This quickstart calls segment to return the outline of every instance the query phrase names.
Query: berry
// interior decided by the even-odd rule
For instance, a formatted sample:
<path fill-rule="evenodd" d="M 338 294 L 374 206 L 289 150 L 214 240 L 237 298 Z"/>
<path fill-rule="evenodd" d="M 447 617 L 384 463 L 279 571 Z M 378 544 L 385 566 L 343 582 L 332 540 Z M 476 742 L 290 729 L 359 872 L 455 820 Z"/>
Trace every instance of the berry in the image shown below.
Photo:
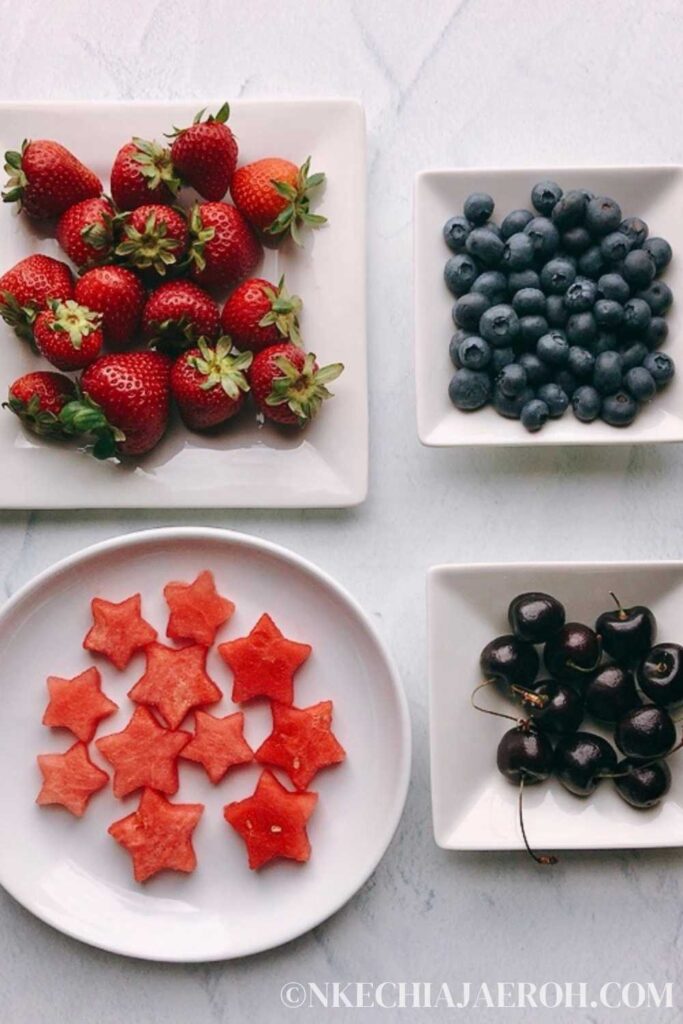
<path fill-rule="evenodd" d="M 569 313 L 564 303 L 564 296 L 561 294 L 551 294 L 547 296 L 546 305 L 546 311 L 545 315 L 549 325 L 553 328 L 564 328 L 569 318 Z"/>
<path fill-rule="evenodd" d="M 597 326 L 592 312 L 582 312 L 572 314 L 567 321 L 566 330 L 567 338 L 570 344 L 589 348 L 594 341 L 598 334 Z"/>
<path fill-rule="evenodd" d="M 637 402 L 628 394 L 624 391 L 619 391 L 609 395 L 603 400 L 601 411 L 601 417 L 607 424 L 617 427 L 629 426 L 636 417 L 638 410 Z"/>
<path fill-rule="evenodd" d="M 651 375 L 655 381 L 658 390 L 660 390 L 670 382 L 675 373 L 675 366 L 673 360 L 667 354 L 660 352 L 652 352 L 647 355 L 643 361 L 643 366 Z"/>
<path fill-rule="evenodd" d="M 580 225 L 567 229 L 561 236 L 561 248 L 567 253 L 577 257 L 586 252 L 591 246 L 591 237 L 588 231 L 585 227 Z"/>
<path fill-rule="evenodd" d="M 510 236 L 505 244 L 502 255 L 502 263 L 506 269 L 513 271 L 520 271 L 532 268 L 534 260 L 534 245 L 530 236 L 523 231 Z"/>
<path fill-rule="evenodd" d="M 537 397 L 547 405 L 550 418 L 558 418 L 562 416 L 568 407 L 569 403 L 569 398 L 563 389 L 556 382 L 549 382 L 538 388 Z"/>
<path fill-rule="evenodd" d="M 635 342 L 627 347 L 621 349 L 622 362 L 623 370 L 626 371 L 641 365 L 648 352 L 647 346 L 642 342 Z"/>
<path fill-rule="evenodd" d="M 99 356 L 103 341 L 103 335 L 100 327 L 101 315 L 90 310 L 70 299 L 65 302 L 53 301 L 48 309 L 39 314 L 34 325 L 34 338 L 36 346 L 43 356 L 59 370 L 73 371 L 85 368 Z"/>
<path fill-rule="evenodd" d="M 559 232 L 551 221 L 543 217 L 536 217 L 527 224 L 524 231 L 532 240 L 535 256 L 544 262 L 554 256 L 559 247 Z"/>
<path fill-rule="evenodd" d="M 637 366 L 628 370 L 624 377 L 624 384 L 626 389 L 637 402 L 646 402 L 651 400 L 654 396 L 657 389 L 655 381 L 649 371 L 644 366 Z"/>
<path fill-rule="evenodd" d="M 537 340 L 549 331 L 549 326 L 547 320 L 541 316 L 531 315 L 520 317 L 519 324 L 520 322 L 519 344 L 527 349 L 535 349 Z"/>
<path fill-rule="evenodd" d="M 85 200 L 99 197 L 102 192 L 102 184 L 99 178 L 62 145 L 51 140 L 24 141 L 21 152 L 10 151 L 5 153 L 5 169 L 10 176 L 2 196 L 4 202 L 17 203 L 19 209 L 24 209 L 29 216 L 36 219 L 47 219 L 58 217 L 75 204 Z"/>
<path fill-rule="evenodd" d="M 514 350 L 509 346 L 504 348 L 493 348 L 491 354 L 490 371 L 494 377 L 502 370 L 504 366 L 508 365 L 516 360 L 516 355 Z"/>
<path fill-rule="evenodd" d="M 505 243 L 493 232 L 484 227 L 475 227 L 470 233 L 467 239 L 466 246 L 467 252 L 474 258 L 478 259 L 484 266 L 495 267 L 500 264 L 505 250 Z"/>
<path fill-rule="evenodd" d="M 458 351 L 460 343 L 468 337 L 464 332 L 458 330 L 451 338 L 449 345 L 449 356 L 452 363 L 456 369 L 460 369 L 462 366 L 459 356 L 459 351 Z"/>
<path fill-rule="evenodd" d="M 672 256 L 672 249 L 668 242 L 662 238 L 658 237 L 652 237 L 645 240 L 642 245 L 642 249 L 650 255 L 655 263 L 657 273 L 659 273 L 671 262 Z"/>
<path fill-rule="evenodd" d="M 123 222 L 124 238 L 117 246 L 115 252 L 127 266 L 141 271 L 152 270 L 160 276 L 165 276 L 167 268 L 181 262 L 188 246 L 188 230 L 185 218 L 177 210 L 162 204 L 143 204 L 127 215 Z"/>
<path fill-rule="evenodd" d="M 646 333 L 650 323 L 652 314 L 649 305 L 642 299 L 634 298 L 625 303 L 623 310 L 623 318 L 622 329 L 624 333 L 632 337 L 641 337 Z"/>
<path fill-rule="evenodd" d="M 611 329 L 617 328 L 621 325 L 623 318 L 623 307 L 620 303 L 610 299 L 598 299 L 595 303 L 593 309 L 593 313 L 596 323 L 600 328 Z"/>
<path fill-rule="evenodd" d="M 569 346 L 565 336 L 561 331 L 555 330 L 540 338 L 537 344 L 536 353 L 539 359 L 551 366 L 561 366 L 567 363 L 569 355 Z"/>
<path fill-rule="evenodd" d="M 504 304 L 499 304 L 486 310 L 481 317 L 479 324 L 479 330 L 482 337 L 495 347 L 507 347 L 512 344 L 520 332 L 519 319 L 511 306 Z"/>
<path fill-rule="evenodd" d="M 589 423 L 597 419 L 600 413 L 602 402 L 599 392 L 592 386 L 584 385 L 576 389 L 572 397 L 572 407 L 576 418 L 583 422 Z"/>
<path fill-rule="evenodd" d="M 659 280 L 655 280 L 645 289 L 639 292 L 636 297 L 645 301 L 649 306 L 653 315 L 659 317 L 668 311 L 673 301 L 673 295 L 668 285 L 664 282 Z"/>
<path fill-rule="evenodd" d="M 505 239 L 516 233 L 523 231 L 528 223 L 535 217 L 531 211 L 519 209 L 509 212 L 501 223 L 501 235 Z"/>
<path fill-rule="evenodd" d="M 570 372 L 578 378 L 587 378 L 592 376 L 595 360 L 593 355 L 586 349 L 579 346 L 570 346 L 567 365 Z"/>
<path fill-rule="evenodd" d="M 534 185 L 531 191 L 531 201 L 534 208 L 539 213 L 544 216 L 550 216 L 555 206 L 563 195 L 563 191 L 559 185 L 553 181 L 549 180 L 544 180 Z"/>
<path fill-rule="evenodd" d="M 602 254 L 606 262 L 612 264 L 617 264 L 623 262 L 631 248 L 631 243 L 629 238 L 624 234 L 619 231 L 614 231 L 606 235 L 601 241 L 600 246 Z"/>
<path fill-rule="evenodd" d="M 249 386 L 245 373 L 252 361 L 252 352 L 231 355 L 232 343 L 228 336 L 219 340 L 215 348 L 210 347 L 204 339 L 200 337 L 198 347 L 182 352 L 173 365 L 170 380 L 171 392 L 176 401 L 182 420 L 190 430 L 205 430 L 221 424 L 237 415 L 243 406 Z"/>
<path fill-rule="evenodd" d="M 605 268 L 605 263 L 600 246 L 596 245 L 592 245 L 579 256 L 577 267 L 578 271 L 584 276 L 594 280 L 598 278 Z"/>
<path fill-rule="evenodd" d="M 644 340 L 648 348 L 653 349 L 660 347 L 665 342 L 668 335 L 668 323 L 661 317 L 657 316 L 653 316 L 647 329 Z"/>
<path fill-rule="evenodd" d="M 222 202 L 195 204 L 190 215 L 190 253 L 193 263 L 191 272 L 194 279 L 204 286 L 228 287 L 251 275 L 259 264 L 263 254 L 262 246 L 238 208 Z"/>
<path fill-rule="evenodd" d="M 597 285 L 591 280 L 584 277 L 577 277 L 568 287 L 564 295 L 564 303 L 568 310 L 572 313 L 584 312 L 592 309 L 597 297 Z"/>
<path fill-rule="evenodd" d="M 87 271 L 77 282 L 74 294 L 77 303 L 102 316 L 101 325 L 105 343 L 109 347 L 117 349 L 132 346 L 137 341 L 146 295 L 145 289 L 134 273 L 126 268 L 114 266 L 101 266 Z"/>
<path fill-rule="evenodd" d="M 32 325 L 39 310 L 47 309 L 51 299 L 66 300 L 73 298 L 74 293 L 72 273 L 65 263 L 41 254 L 34 254 L 21 260 L 0 277 L 0 315 L 20 338 L 31 341 L 33 337 Z"/>
<path fill-rule="evenodd" d="M 111 173 L 111 195 L 118 210 L 131 211 L 144 204 L 155 203 L 171 204 L 179 188 L 180 184 L 172 164 L 169 150 L 160 146 L 155 142 L 151 142 L 135 137 L 133 140 L 123 145 L 116 155 Z"/>
<path fill-rule="evenodd" d="M 301 228 L 318 228 L 326 223 L 326 217 L 310 212 L 310 204 L 313 196 L 326 179 L 323 173 L 310 174 L 310 156 L 300 168 L 291 162 L 277 157 L 268 157 L 238 168 L 232 177 L 231 194 L 236 207 L 252 226 L 260 231 L 280 239 L 289 234 L 297 244 L 302 244 Z"/>
<path fill-rule="evenodd" d="M 549 408 L 545 402 L 539 399 L 533 399 L 522 407 L 520 418 L 523 425 L 529 432 L 537 432 L 544 426 L 550 416 L 550 412 Z"/>
<path fill-rule="evenodd" d="M 643 249 L 637 249 L 629 252 L 623 262 L 622 275 L 626 281 L 633 290 L 645 289 L 652 283 L 656 273 L 656 264 L 651 255 Z"/>
<path fill-rule="evenodd" d="M 174 280 L 162 284 L 149 296 L 142 311 L 141 324 L 142 338 L 150 345 L 170 354 L 175 354 L 195 345 L 201 336 L 211 343 L 219 337 L 221 325 L 218 306 L 210 294 L 192 282 L 185 280 Z"/>
<path fill-rule="evenodd" d="M 449 386 L 449 396 L 453 404 L 462 411 L 472 411 L 480 408 L 488 402 L 491 396 L 491 383 L 487 373 L 474 371 L 464 367 L 456 371 L 451 380 Z"/>
<path fill-rule="evenodd" d="M 505 395 L 497 385 L 494 389 L 492 403 L 496 411 L 501 415 L 507 418 L 520 419 L 522 408 L 535 397 L 532 388 L 525 389 L 522 393 L 512 398 Z"/>
<path fill-rule="evenodd" d="M 527 377 L 525 369 L 518 363 L 513 363 L 504 367 L 496 379 L 496 386 L 506 397 L 513 398 L 523 393 L 527 388 Z"/>
<path fill-rule="evenodd" d="M 7 402 L 3 405 L 20 418 L 27 430 L 38 436 L 62 438 L 68 434 L 59 418 L 60 411 L 77 396 L 74 383 L 62 374 L 48 371 L 33 371 L 17 379 L 10 385 Z"/>
<path fill-rule="evenodd" d="M 632 248 L 641 248 L 647 237 L 649 229 L 647 223 L 638 217 L 628 217 L 622 221 L 619 227 L 619 231 L 625 235 L 629 240 Z"/>
<path fill-rule="evenodd" d="M 175 128 L 171 136 L 174 140 L 171 147 L 171 160 L 178 174 L 207 201 L 218 201 L 224 198 L 230 186 L 237 163 L 238 147 L 234 135 L 226 123 L 230 113 L 229 105 L 225 102 L 215 115 L 210 115 L 203 121 L 204 109 L 195 116 L 192 126 L 184 129 Z"/>
<path fill-rule="evenodd" d="M 531 288 L 540 289 L 540 279 L 538 273 L 534 270 L 525 270 L 523 271 L 513 272 L 509 273 L 507 281 L 509 293 L 513 295 L 522 288 Z"/>
<path fill-rule="evenodd" d="M 482 273 L 477 276 L 471 286 L 470 291 L 484 296 L 488 299 L 490 304 L 498 304 L 506 301 L 508 290 L 508 284 L 507 279 L 504 274 L 499 271 L 493 270 L 489 270 Z"/>
<path fill-rule="evenodd" d="M 458 341 L 458 357 L 460 366 L 468 369 L 477 371 L 482 369 L 490 363 L 492 350 L 490 345 L 483 339 L 474 335 Z"/>
<path fill-rule="evenodd" d="M 248 372 L 248 378 L 254 399 L 263 416 L 279 424 L 303 426 L 318 413 L 324 400 L 333 397 L 327 386 L 343 372 L 343 364 L 337 363 L 319 368 L 313 353 L 307 353 L 290 343 L 285 342 L 267 348 L 256 354 Z"/>
<path fill-rule="evenodd" d="M 83 268 L 105 262 L 111 259 L 114 247 L 114 210 L 109 200 L 104 196 L 84 200 L 68 208 L 59 219 L 56 230 L 57 241 L 66 254 L 79 268 Z"/>
<path fill-rule="evenodd" d="M 482 314 L 491 306 L 490 302 L 483 294 L 470 292 L 461 297 L 455 304 L 453 308 L 453 318 L 456 325 L 468 331 L 477 331 Z"/>
<path fill-rule="evenodd" d="M 472 227 L 465 217 L 457 215 L 452 217 L 444 224 L 443 231 L 444 239 L 449 249 L 456 254 L 464 251 L 467 239 Z"/>
<path fill-rule="evenodd" d="M 555 370 L 553 377 L 553 381 L 571 398 L 579 385 L 575 376 L 566 367 Z"/>
<path fill-rule="evenodd" d="M 549 260 L 542 268 L 540 278 L 542 288 L 547 295 L 564 295 L 576 276 L 576 269 L 572 263 L 564 257 L 559 257 Z"/>
<path fill-rule="evenodd" d="M 603 395 L 608 395 L 618 391 L 622 385 L 623 365 L 621 357 L 617 351 L 607 351 L 598 355 L 595 361 L 593 380 L 594 387 Z"/>
<path fill-rule="evenodd" d="M 609 332 L 604 331 L 600 331 L 596 339 L 590 344 L 589 349 L 595 357 L 604 352 L 617 350 L 619 346 L 615 335 Z"/>
<path fill-rule="evenodd" d="M 494 201 L 492 197 L 485 193 L 473 193 L 465 200 L 463 209 L 465 217 L 474 225 L 477 226 L 484 224 L 490 219 L 494 209 Z"/>
<path fill-rule="evenodd" d="M 236 349 L 255 352 L 284 340 L 289 340 L 296 344 L 300 344 L 299 317 L 302 307 L 301 299 L 295 295 L 290 295 L 286 288 L 283 276 L 277 286 L 264 279 L 250 278 L 232 292 L 225 304 L 221 316 L 221 324 L 224 334 L 229 334 Z"/>
<path fill-rule="evenodd" d="M 448 288 L 454 296 L 459 297 L 467 293 L 478 276 L 478 268 L 473 258 L 467 252 L 449 257 L 444 267 L 444 278 Z"/>
<path fill-rule="evenodd" d="M 621 209 L 616 201 L 608 197 L 595 197 L 588 202 L 585 213 L 586 226 L 591 233 L 596 236 L 603 236 L 617 230 L 622 220 Z"/>
<path fill-rule="evenodd" d="M 569 229 L 582 223 L 586 212 L 587 200 L 585 194 L 580 190 L 571 190 L 563 194 L 552 210 L 553 223 L 562 231 Z"/>
<path fill-rule="evenodd" d="M 539 359 L 535 353 L 531 352 L 525 352 L 520 355 L 518 361 L 520 366 L 522 366 L 526 372 L 528 382 L 531 387 L 535 387 L 546 384 L 550 378 L 550 369 L 548 364 Z M 496 352 L 502 350 L 494 350 L 494 357 Z"/>
<path fill-rule="evenodd" d="M 544 315 L 546 311 L 546 298 L 544 294 L 540 289 L 530 288 L 523 288 L 516 292 L 512 299 L 512 306 L 518 316 Z"/>
<path fill-rule="evenodd" d="M 624 305 L 629 299 L 631 294 L 629 285 L 620 274 L 611 272 L 601 276 L 598 280 L 598 287 L 597 294 L 599 299 L 605 299 L 614 301 Z"/>

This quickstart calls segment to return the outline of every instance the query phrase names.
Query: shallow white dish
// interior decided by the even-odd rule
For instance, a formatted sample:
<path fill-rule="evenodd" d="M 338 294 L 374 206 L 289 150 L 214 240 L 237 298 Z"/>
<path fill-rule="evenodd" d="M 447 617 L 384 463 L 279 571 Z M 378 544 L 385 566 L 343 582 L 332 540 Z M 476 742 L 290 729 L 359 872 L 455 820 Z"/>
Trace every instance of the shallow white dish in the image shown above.
<path fill-rule="evenodd" d="M 591 623 L 612 604 L 609 591 L 614 591 L 625 606 L 642 603 L 651 607 L 657 618 L 659 640 L 680 641 L 683 635 L 683 562 L 625 563 L 557 563 L 436 566 L 428 572 L 428 598 L 431 778 L 434 836 L 439 847 L 458 850 L 514 850 L 524 848 L 517 820 L 518 789 L 508 783 L 496 769 L 496 749 L 502 735 L 514 723 L 476 712 L 470 705 L 470 694 L 480 680 L 478 666 L 480 650 L 495 636 L 509 632 L 507 605 L 516 594 L 534 589 L 551 593 L 565 604 L 569 620 Z M 586 800 L 570 795 L 555 779 L 524 790 L 526 828 L 531 845 L 538 849 L 593 849 L 683 846 L 683 763 L 675 753 L 671 761 L 672 789 L 659 807 L 644 812 L 628 807 L 607 780 Z M 478 693 L 480 704 L 505 713 L 522 715 L 520 709 L 491 686 Z M 587 717 L 582 728 L 612 738 Z"/>
<path fill-rule="evenodd" d="M 650 234 L 667 237 L 674 250 L 674 258 L 664 277 L 676 297 L 683 295 L 683 262 L 680 255 L 683 244 L 683 168 L 675 166 L 654 167 L 572 168 L 545 168 L 510 170 L 428 170 L 416 176 L 414 199 L 415 367 L 419 440 L 426 446 L 482 446 L 630 444 L 683 441 L 683 382 L 679 376 L 645 408 L 631 426 L 620 430 L 598 421 L 583 425 L 569 410 L 561 419 L 549 421 L 540 432 L 532 435 L 519 422 L 503 418 L 490 407 L 467 414 L 453 407 L 448 395 L 448 383 L 454 372 L 447 347 L 454 330 L 451 313 L 454 300 L 443 280 L 443 267 L 450 253 L 443 240 L 442 229 L 448 217 L 461 212 L 465 198 L 473 191 L 488 191 L 496 201 L 495 220 L 516 208 L 529 208 L 532 184 L 547 177 L 555 180 L 565 189 L 584 187 L 616 198 L 625 216 L 639 215 L 649 224 Z M 683 317 L 676 301 L 667 316 L 670 331 L 665 350 L 683 367 Z"/>
<path fill-rule="evenodd" d="M 313 169 L 326 171 L 327 183 L 319 206 L 330 222 L 323 230 L 308 233 L 303 250 L 288 242 L 278 250 L 268 250 L 258 274 L 276 282 L 285 273 L 289 289 L 304 299 L 303 342 L 325 363 L 343 361 L 346 370 L 332 388 L 335 396 L 306 431 L 282 432 L 270 426 L 260 428 L 250 412 L 215 438 L 190 432 L 175 422 L 160 445 L 146 457 L 123 467 L 112 462 L 100 466 L 75 448 L 41 443 L 26 433 L 14 415 L 0 413 L 0 508 L 166 507 L 341 507 L 362 503 L 367 493 L 368 439 L 365 318 L 365 127 L 362 106 L 351 100 L 237 101 L 231 104 L 230 124 L 238 137 L 241 164 L 274 153 L 301 163 L 310 153 Z M 0 152 L 18 148 L 24 138 L 56 138 L 70 148 L 100 175 L 107 190 L 110 166 L 119 147 L 133 135 L 161 138 L 170 125 L 188 124 L 200 106 L 216 109 L 220 105 L 205 100 L 179 103 L 0 103 Z M 65 260 L 55 240 L 5 206 L 0 212 L 0 273 L 35 250 Z M 0 393 L 4 395 L 11 381 L 32 368 L 48 368 L 0 322 Z"/>
<path fill-rule="evenodd" d="M 0 883 L 29 910 L 53 926 L 92 945 L 126 955 L 166 961 L 200 961 L 239 957 L 281 944 L 313 928 L 344 904 L 375 869 L 397 826 L 406 796 L 410 761 L 410 730 L 406 702 L 395 668 L 365 613 L 339 585 L 304 559 L 273 544 L 241 534 L 202 528 L 148 530 L 98 544 L 53 566 L 15 594 L 0 612 L 0 663 L 3 669 L 2 715 L 5 725 L 0 752 L 0 798 L 7 828 L 0 849 Z M 235 769 L 213 788 L 199 766 L 180 761 L 180 790 L 172 800 L 201 802 L 207 805 L 194 837 L 199 867 L 190 877 L 166 871 L 142 886 L 133 882 L 129 857 L 106 832 L 108 825 L 137 806 L 138 794 L 117 802 L 109 789 L 96 795 L 80 821 L 60 808 L 38 808 L 34 802 L 40 783 L 35 754 L 68 749 L 69 733 L 41 726 L 48 674 L 71 676 L 92 663 L 80 645 L 90 622 L 89 602 L 95 594 L 117 601 L 140 589 L 144 613 L 163 639 L 168 614 L 161 588 L 170 579 L 191 580 L 203 568 L 213 569 L 219 591 L 235 599 L 237 610 L 216 640 L 245 635 L 263 611 L 268 610 L 287 636 L 312 643 L 313 654 L 297 675 L 295 702 L 301 707 L 329 697 L 334 701 L 334 731 L 348 752 L 346 761 L 313 780 L 320 801 L 308 826 L 313 852 L 308 865 L 280 861 L 256 873 L 248 870 L 243 840 L 223 821 L 222 806 L 251 793 L 261 770 L 254 764 Z M 121 729 L 134 707 L 125 694 L 144 669 L 144 658 L 139 654 L 122 675 L 100 658 L 104 690 L 120 704 L 120 711 L 100 725 L 98 736 Z M 245 706 L 245 737 L 255 747 L 271 730 L 267 703 Z M 208 671 L 228 696 L 214 708 L 221 715 L 236 709 L 229 699 L 231 677 L 214 648 L 209 655 Z M 91 744 L 92 759 L 108 767 Z"/>

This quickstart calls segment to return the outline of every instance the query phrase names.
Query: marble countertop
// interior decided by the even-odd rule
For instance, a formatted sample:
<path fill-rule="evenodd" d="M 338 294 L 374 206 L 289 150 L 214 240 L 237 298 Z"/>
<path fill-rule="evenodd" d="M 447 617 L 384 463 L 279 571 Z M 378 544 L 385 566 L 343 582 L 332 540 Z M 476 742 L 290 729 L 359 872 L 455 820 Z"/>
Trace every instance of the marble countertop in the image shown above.
<path fill-rule="evenodd" d="M 0 517 L 0 585 L 6 596 L 50 563 L 94 541 L 146 526 L 192 523 L 235 527 L 290 546 L 336 576 L 374 616 L 401 669 L 413 719 L 415 750 L 411 791 L 399 832 L 373 878 L 336 917 L 287 947 L 240 962 L 202 966 L 167 966 L 131 961 L 88 948 L 53 931 L 0 893 L 0 983 L 2 1019 L 16 1024 L 228 1022 L 255 1017 L 263 1024 L 288 1018 L 279 991 L 285 981 L 510 981 L 676 981 L 683 943 L 683 908 L 680 852 L 567 854 L 553 871 L 540 871 L 522 855 L 448 855 L 433 843 L 430 818 L 425 663 L 425 569 L 438 561 L 683 557 L 681 448 L 467 451 L 421 449 L 416 438 L 411 349 L 411 198 L 413 174 L 423 166 L 513 166 L 683 162 L 680 110 L 683 80 L 680 46 L 683 10 L 677 0 L 556 0 L 300 0 L 155 0 L 0 1 L 3 42 L 0 93 L 4 99 L 125 99 L 301 96 L 355 96 L 365 104 L 368 124 L 368 264 L 371 411 L 371 483 L 369 500 L 347 512 L 11 513 Z M 452 1019 L 452 1011 L 375 1011 L 372 1019 Z M 612 1021 L 614 1010 L 553 1011 L 552 1020 Z M 673 1020 L 671 1009 L 621 1011 L 619 1020 Z M 479 1010 L 467 1019 L 500 1020 L 500 1011 Z M 513 1020 L 530 1019 L 526 1012 L 510 1010 Z"/>

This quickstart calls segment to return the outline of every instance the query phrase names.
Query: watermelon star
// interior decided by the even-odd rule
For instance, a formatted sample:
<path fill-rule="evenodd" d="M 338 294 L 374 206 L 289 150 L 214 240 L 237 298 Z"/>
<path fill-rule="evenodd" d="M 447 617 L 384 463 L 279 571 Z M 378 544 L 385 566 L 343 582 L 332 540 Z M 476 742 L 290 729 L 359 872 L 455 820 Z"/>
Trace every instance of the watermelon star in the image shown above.
<path fill-rule="evenodd" d="M 234 603 L 218 594 L 213 575 L 210 571 L 206 570 L 200 573 L 193 583 L 170 582 L 164 588 L 164 596 L 170 608 L 170 615 L 166 631 L 168 637 L 177 640 L 189 640 L 208 646 L 213 644 L 217 630 L 232 616 L 235 608 Z"/>
<path fill-rule="evenodd" d="M 223 643 L 217 649 L 234 674 L 232 698 L 234 702 L 248 701 L 256 697 L 267 697 L 282 704 L 291 704 L 293 700 L 293 675 L 310 656 L 312 649 L 310 645 L 285 638 L 269 615 L 263 614 L 247 637 Z"/>
<path fill-rule="evenodd" d="M 205 769 L 212 783 L 216 784 L 223 778 L 230 767 L 252 761 L 254 756 L 253 752 L 243 735 L 244 715 L 241 711 L 219 718 L 202 711 L 196 711 L 195 716 L 195 734 L 181 753 L 181 757 L 201 764 Z"/>
<path fill-rule="evenodd" d="M 319 769 L 344 761 L 345 751 L 331 731 L 332 713 L 333 706 L 332 701 L 324 701 L 301 710 L 292 706 L 272 705 L 273 730 L 257 750 L 255 755 L 256 761 L 285 769 L 297 789 L 305 790 Z"/>
<path fill-rule="evenodd" d="M 98 750 L 114 768 L 113 789 L 115 797 L 122 798 L 139 788 L 148 787 L 167 794 L 175 794 L 178 788 L 177 757 L 192 735 L 186 732 L 167 730 L 161 726 L 146 707 L 138 707 L 124 730 L 102 737 L 95 742 Z"/>
<path fill-rule="evenodd" d="M 176 729 L 193 707 L 213 704 L 221 699 L 223 693 L 206 672 L 207 647 L 197 644 L 179 648 L 171 648 L 158 643 L 152 643 L 146 649 L 146 669 L 143 675 L 127 694 L 135 702 L 151 706 L 160 713 L 171 729 Z"/>
<path fill-rule="evenodd" d="M 84 648 L 92 652 L 104 654 L 119 670 L 126 668 L 135 652 L 155 640 L 157 635 L 156 630 L 141 617 L 141 597 L 139 593 L 119 603 L 113 603 L 100 598 L 94 598 L 91 603 L 93 625 L 83 641 Z"/>
<path fill-rule="evenodd" d="M 270 771 L 266 770 L 261 774 L 254 794 L 248 798 L 225 805 L 224 812 L 225 820 L 241 835 L 247 847 L 249 865 L 250 869 L 257 869 L 278 856 L 303 862 L 309 860 L 311 849 L 305 825 L 316 807 L 317 794 L 310 792 L 289 792 Z"/>
<path fill-rule="evenodd" d="M 204 804 L 174 804 L 152 789 L 145 789 L 143 793 L 137 810 L 112 824 L 107 831 L 115 840 L 128 851 L 132 858 L 135 881 L 143 882 L 161 870 L 167 869 L 190 873 L 195 869 L 197 861 L 192 842 L 192 835 L 204 810 Z"/>
<path fill-rule="evenodd" d="M 109 699 L 101 690 L 101 677 L 97 668 L 92 667 L 70 679 L 53 676 L 48 677 L 47 683 L 50 699 L 43 716 L 42 723 L 47 726 L 67 728 L 80 740 L 87 744 L 94 736 L 99 722 L 118 710 L 118 705 Z"/>
<path fill-rule="evenodd" d="M 86 744 L 77 740 L 65 753 L 55 753 L 38 755 L 37 760 L 40 771 L 43 777 L 43 784 L 35 802 L 40 805 L 58 804 L 63 806 L 78 818 L 82 816 L 92 795 L 104 787 L 108 781 L 108 775 L 91 761 Z"/>

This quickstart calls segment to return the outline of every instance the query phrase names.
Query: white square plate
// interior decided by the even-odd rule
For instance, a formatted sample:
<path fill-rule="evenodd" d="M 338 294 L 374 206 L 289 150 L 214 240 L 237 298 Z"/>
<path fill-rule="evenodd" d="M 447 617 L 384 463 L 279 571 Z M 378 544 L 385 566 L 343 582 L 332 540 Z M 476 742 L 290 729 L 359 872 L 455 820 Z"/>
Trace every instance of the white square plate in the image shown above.
<path fill-rule="evenodd" d="M 543 168 L 519 170 L 459 170 L 423 171 L 416 176 L 414 203 L 415 354 L 418 433 L 420 441 L 427 446 L 626 444 L 683 441 L 683 383 L 680 376 L 645 409 L 630 427 L 620 430 L 599 421 L 583 425 L 568 411 L 561 419 L 549 421 L 540 432 L 532 435 L 518 422 L 501 417 L 490 406 L 469 414 L 455 408 L 448 397 L 448 383 L 454 371 L 447 348 L 454 330 L 451 313 L 454 300 L 444 283 L 443 268 L 449 253 L 441 232 L 448 217 L 461 212 L 465 198 L 473 191 L 486 191 L 496 199 L 495 220 L 516 208 L 529 208 L 532 184 L 547 177 L 557 181 L 564 189 L 583 187 L 616 198 L 625 216 L 639 215 L 649 224 L 650 234 L 668 238 L 674 250 L 674 258 L 664 277 L 676 296 L 683 296 L 683 263 L 679 256 L 683 242 L 683 167 L 588 168 Z M 666 349 L 683 369 L 683 343 L 680 306 L 675 303 L 667 316 L 670 331 Z"/>
<path fill-rule="evenodd" d="M 510 632 L 506 614 L 510 600 L 519 593 L 534 590 L 551 593 L 565 604 L 569 620 L 591 623 L 611 604 L 609 590 L 617 593 L 624 606 L 642 603 L 652 608 L 658 623 L 659 640 L 683 640 L 683 562 L 625 563 L 557 563 L 439 566 L 429 570 L 428 586 L 431 783 L 434 834 L 439 847 L 460 850 L 508 850 L 524 848 L 517 820 L 517 787 L 510 785 L 496 769 L 496 749 L 501 737 L 512 723 L 476 712 L 470 705 L 470 694 L 480 680 L 478 668 L 480 650 L 495 636 Z M 672 758 L 672 788 L 659 807 L 644 812 L 626 805 L 606 779 L 591 798 L 583 799 L 569 794 L 556 779 L 524 790 L 525 824 L 531 845 L 538 849 L 593 849 L 683 846 L 683 762 Z M 479 693 L 481 705 L 515 715 L 520 710 L 492 686 Z M 612 738 L 587 717 L 582 728 Z"/>
<path fill-rule="evenodd" d="M 240 164 L 274 153 L 301 163 L 310 153 L 314 169 L 326 171 L 327 183 L 319 205 L 330 222 L 324 229 L 308 234 L 303 250 L 288 242 L 278 250 L 267 250 L 259 274 L 275 282 L 284 272 L 289 289 L 304 299 L 303 342 L 324 362 L 343 361 L 346 370 L 333 387 L 335 396 L 305 431 L 284 434 L 271 426 L 259 427 L 250 413 L 216 437 L 192 433 L 175 422 L 160 445 L 145 458 L 122 467 L 113 462 L 99 465 L 74 447 L 47 445 L 29 437 L 10 413 L 0 413 L 0 507 L 58 508 L 113 507 L 340 507 L 362 503 L 367 493 L 368 437 L 365 323 L 365 127 L 362 106 L 350 100 L 239 101 L 231 105 L 230 124 L 238 139 Z M 107 189 L 110 166 L 119 147 L 133 135 L 161 139 L 170 126 L 190 123 L 199 106 L 220 106 L 200 100 L 180 103 L 0 104 L 0 152 L 19 147 L 24 138 L 56 137 L 100 175 Z M 55 240 L 5 207 L 0 213 L 0 273 L 34 250 L 65 259 Z M 44 364 L 0 322 L 0 394 L 14 378 Z"/>

